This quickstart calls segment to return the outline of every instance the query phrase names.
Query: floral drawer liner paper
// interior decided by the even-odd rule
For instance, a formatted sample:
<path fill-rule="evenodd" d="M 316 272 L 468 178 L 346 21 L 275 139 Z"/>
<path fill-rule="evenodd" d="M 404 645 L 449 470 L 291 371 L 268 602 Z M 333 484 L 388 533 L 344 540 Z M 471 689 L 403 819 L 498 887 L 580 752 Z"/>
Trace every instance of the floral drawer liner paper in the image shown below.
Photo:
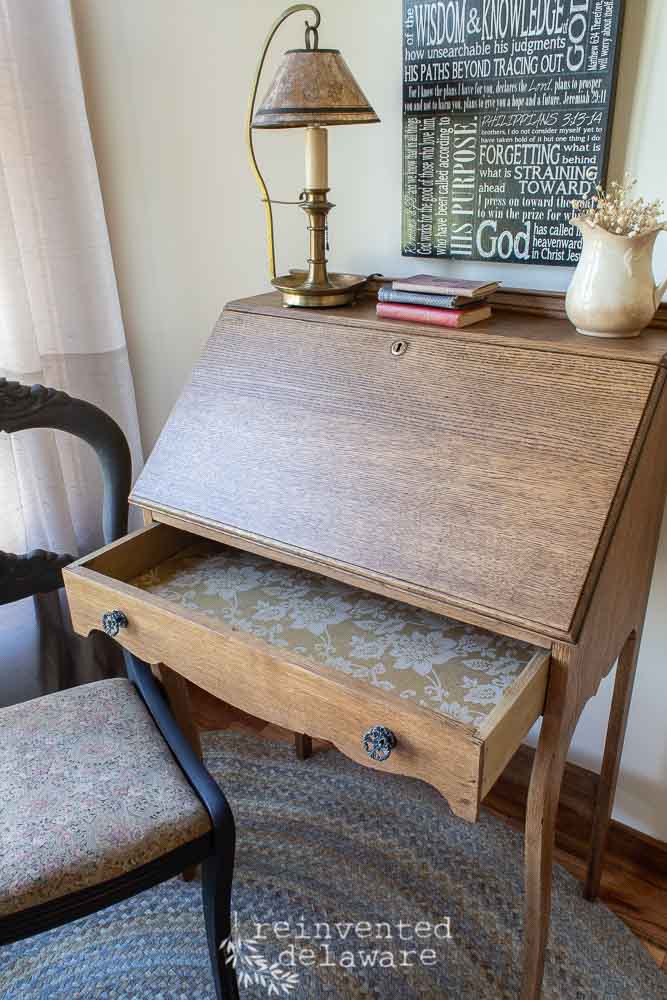
<path fill-rule="evenodd" d="M 136 586 L 166 600 L 248 632 L 279 648 L 288 649 L 352 677 L 446 715 L 470 726 L 480 725 L 539 650 L 524 642 L 499 635 L 356 588 L 322 576 L 249 553 L 202 541 L 192 545 L 131 582 Z"/>

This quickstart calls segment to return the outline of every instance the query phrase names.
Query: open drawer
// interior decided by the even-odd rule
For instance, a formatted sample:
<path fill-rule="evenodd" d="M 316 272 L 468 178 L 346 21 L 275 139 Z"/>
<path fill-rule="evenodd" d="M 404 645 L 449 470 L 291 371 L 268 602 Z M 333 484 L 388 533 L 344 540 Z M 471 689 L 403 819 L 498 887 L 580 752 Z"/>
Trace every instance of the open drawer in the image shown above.
<path fill-rule="evenodd" d="M 74 563 L 63 572 L 74 626 L 81 635 L 106 626 L 122 645 L 148 662 L 165 662 L 191 681 L 236 707 L 291 730 L 326 739 L 359 763 L 420 778 L 439 788 L 457 815 L 475 821 L 479 804 L 544 708 L 550 652 L 324 577 L 157 523 Z M 365 734 L 382 726 L 380 743 Z"/>

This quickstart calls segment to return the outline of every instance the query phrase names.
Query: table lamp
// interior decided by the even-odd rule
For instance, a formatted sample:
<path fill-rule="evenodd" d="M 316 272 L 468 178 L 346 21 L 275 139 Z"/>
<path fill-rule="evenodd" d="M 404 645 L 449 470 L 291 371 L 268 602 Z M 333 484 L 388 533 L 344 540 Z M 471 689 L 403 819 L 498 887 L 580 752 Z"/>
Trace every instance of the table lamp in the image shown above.
<path fill-rule="evenodd" d="M 247 139 L 251 164 L 261 190 L 266 212 L 269 265 L 272 284 L 282 292 L 284 305 L 307 307 L 339 306 L 352 301 L 366 281 L 366 276 L 347 274 L 329 274 L 327 270 L 328 231 L 327 216 L 333 206 L 328 199 L 328 134 L 326 126 L 380 122 L 351 73 L 339 50 L 319 48 L 318 30 L 321 19 L 317 8 L 309 4 L 296 4 L 286 9 L 273 25 L 267 37 L 259 62 L 252 90 L 247 121 Z M 297 202 L 273 202 L 254 156 L 253 129 L 306 128 L 306 184 Z M 299 204 L 308 216 L 309 246 L 308 269 L 276 277 L 273 217 L 272 204 Z M 305 48 L 289 50 L 285 53 L 269 89 L 256 112 L 255 107 L 262 70 L 272 39 L 286 18 L 299 11 L 310 11 L 315 16 L 313 25 L 306 20 Z"/>

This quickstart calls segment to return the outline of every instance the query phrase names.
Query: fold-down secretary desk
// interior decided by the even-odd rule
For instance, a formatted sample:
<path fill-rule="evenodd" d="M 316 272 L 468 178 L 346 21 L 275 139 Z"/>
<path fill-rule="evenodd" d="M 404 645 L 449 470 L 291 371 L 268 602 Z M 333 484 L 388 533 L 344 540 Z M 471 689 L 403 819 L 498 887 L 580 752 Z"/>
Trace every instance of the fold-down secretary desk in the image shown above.
<path fill-rule="evenodd" d="M 232 303 L 225 310 L 132 493 L 132 502 L 147 511 L 147 527 L 75 564 L 64 572 L 75 628 L 84 634 L 103 626 L 134 654 L 160 663 L 241 709 L 301 734 L 326 738 L 359 763 L 420 778 L 437 787 L 457 815 L 474 822 L 481 802 L 535 721 L 544 716 L 530 787 L 526 832 L 526 898 L 523 1000 L 539 997 L 548 927 L 555 815 L 566 754 L 580 712 L 620 655 L 598 801 L 586 893 L 592 899 L 597 890 L 665 494 L 667 459 L 666 333 L 650 331 L 636 341 L 602 341 L 578 336 L 565 320 L 499 311 L 492 321 L 458 332 L 377 320 L 372 299 L 341 310 L 287 310 L 270 294 Z"/>

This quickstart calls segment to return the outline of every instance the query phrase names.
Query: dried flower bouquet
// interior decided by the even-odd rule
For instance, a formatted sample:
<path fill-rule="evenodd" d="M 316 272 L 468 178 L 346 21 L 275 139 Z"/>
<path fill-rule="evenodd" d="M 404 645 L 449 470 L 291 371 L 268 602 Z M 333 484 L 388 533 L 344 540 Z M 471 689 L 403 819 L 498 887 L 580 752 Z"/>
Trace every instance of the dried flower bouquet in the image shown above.
<path fill-rule="evenodd" d="M 599 227 L 612 234 L 633 238 L 663 229 L 667 229 L 667 222 L 664 218 L 664 205 L 661 199 L 649 202 L 642 198 L 631 198 L 632 191 L 638 181 L 627 173 L 622 183 L 612 182 L 607 192 L 598 184 L 595 193 L 588 199 L 573 202 L 574 215 L 573 222 L 586 222 L 592 227 Z"/>

